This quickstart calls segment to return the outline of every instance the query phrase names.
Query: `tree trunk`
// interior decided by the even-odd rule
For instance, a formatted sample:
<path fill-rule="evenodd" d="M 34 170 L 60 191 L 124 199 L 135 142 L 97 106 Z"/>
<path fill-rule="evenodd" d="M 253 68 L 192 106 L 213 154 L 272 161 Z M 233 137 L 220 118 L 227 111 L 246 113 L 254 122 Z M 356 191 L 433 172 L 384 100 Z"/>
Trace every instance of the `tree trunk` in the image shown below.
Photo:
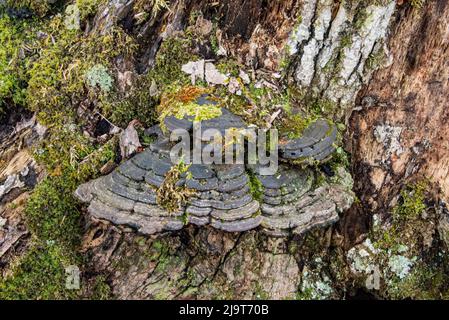
<path fill-rule="evenodd" d="M 421 178 L 429 179 L 441 193 L 442 199 L 448 199 L 449 192 L 447 124 L 448 112 L 447 108 L 449 96 L 447 91 L 448 85 L 448 31 L 443 22 L 449 19 L 448 1 L 430 1 L 420 10 L 403 9 L 398 12 L 392 24 L 388 46 L 393 56 L 393 61 L 389 66 L 377 71 L 369 83 L 359 93 L 357 106 L 351 117 L 347 140 L 347 145 L 353 157 L 352 168 L 354 177 L 361 176 L 370 179 L 357 179 L 355 187 L 364 205 L 364 209 L 373 212 L 387 213 L 394 205 L 401 187 L 411 181 Z"/>
<path fill-rule="evenodd" d="M 84 26 L 86 34 L 104 34 L 118 25 L 136 40 L 138 49 L 131 61 L 116 61 L 117 69 L 123 73 L 125 66 L 136 78 L 154 69 L 163 44 L 174 36 L 207 27 L 210 20 L 217 24 L 213 32 L 216 43 L 198 41 L 194 53 L 204 59 L 233 59 L 252 72 L 254 79 L 263 74 L 272 75 L 280 89 L 295 92 L 292 106 L 295 111 L 306 113 L 317 106 L 321 115 L 345 126 L 344 148 L 350 155 L 350 169 L 358 202 L 340 216 L 340 221 L 335 225 L 290 238 L 272 238 L 255 231 L 240 233 L 226 233 L 207 227 L 189 227 L 176 233 L 153 237 L 138 236 L 133 230 L 89 218 L 85 220 L 81 253 L 86 257 L 84 277 L 87 297 L 99 274 L 105 277 L 114 297 L 121 299 L 173 298 L 188 299 L 228 298 L 237 299 L 282 299 L 351 298 L 364 292 L 379 298 L 446 298 L 449 291 L 447 280 L 448 260 L 438 258 L 438 253 L 447 251 L 449 218 L 444 201 L 449 195 L 448 96 L 449 65 L 448 40 L 449 7 L 447 0 L 425 1 L 421 8 L 391 0 L 379 1 L 290 0 L 284 1 L 242 0 L 213 1 L 171 0 L 167 11 L 144 8 L 152 14 L 142 21 L 136 21 L 137 10 L 133 0 L 109 0 Z M 425 179 L 425 190 L 415 187 Z M 443 275 L 443 280 L 435 284 L 436 275 Z"/>

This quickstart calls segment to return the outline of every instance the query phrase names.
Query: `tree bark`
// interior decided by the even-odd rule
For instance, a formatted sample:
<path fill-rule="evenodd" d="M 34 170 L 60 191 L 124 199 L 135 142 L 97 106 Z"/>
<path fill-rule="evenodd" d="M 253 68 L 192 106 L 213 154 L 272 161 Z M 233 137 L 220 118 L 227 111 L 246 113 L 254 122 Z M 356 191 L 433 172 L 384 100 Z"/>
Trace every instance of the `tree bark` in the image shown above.
<path fill-rule="evenodd" d="M 395 205 L 400 189 L 406 184 L 414 180 L 425 178 L 430 180 L 434 185 L 436 192 L 440 191 L 442 198 L 447 200 L 449 195 L 449 167 L 448 128 L 447 121 L 449 114 L 447 107 L 449 101 L 448 88 L 448 31 L 445 23 L 449 18 L 449 7 L 447 1 L 428 1 L 421 10 L 402 8 L 397 12 L 391 27 L 391 34 L 388 43 L 393 59 L 391 65 L 377 71 L 369 83 L 359 92 L 356 110 L 352 113 L 347 138 L 347 145 L 352 157 L 352 169 L 355 180 L 355 187 L 365 210 L 371 212 L 387 213 Z"/>
<path fill-rule="evenodd" d="M 229 0 L 225 1 L 171 0 L 168 9 L 149 16 L 143 23 L 136 23 L 132 0 L 111 0 L 98 8 L 95 18 L 85 28 L 86 33 L 101 34 L 118 25 L 135 38 L 138 44 L 138 52 L 131 64 L 133 73 L 144 74 L 152 69 L 161 44 L 175 34 L 196 23 L 190 19 L 198 12 L 207 21 L 217 21 L 216 39 L 218 48 L 255 73 L 282 74 L 281 87 L 298 92 L 293 109 L 306 109 L 312 105 L 327 106 L 324 116 L 345 125 L 344 147 L 350 154 L 350 167 L 358 202 L 342 215 L 336 225 L 290 238 L 275 239 L 254 231 L 242 233 L 226 233 L 207 227 L 189 227 L 179 232 L 151 238 L 137 235 L 133 230 L 92 219 L 85 220 L 82 252 L 87 262 L 84 281 L 88 284 L 88 291 L 98 275 L 105 276 L 115 298 L 126 299 L 168 298 L 191 299 L 227 298 L 240 299 L 348 298 L 356 296 L 363 290 L 379 297 L 415 297 L 408 291 L 393 294 L 389 279 L 394 277 L 393 261 L 401 254 L 380 253 L 371 245 L 384 236 L 379 234 L 372 217 L 381 216 L 380 229 L 387 230 L 391 224 L 391 214 L 400 202 L 405 187 L 424 178 L 430 182 L 426 195 L 434 201 L 425 208 L 430 218 L 415 224 L 431 235 L 430 245 L 424 249 L 423 240 L 417 244 L 400 239 L 402 244 L 436 257 L 435 251 L 448 249 L 442 234 L 448 231 L 449 220 L 444 204 L 449 195 L 449 151 L 448 138 L 449 65 L 448 42 L 449 6 L 447 0 L 425 1 L 423 8 L 413 8 L 409 2 L 399 5 L 394 1 L 355 1 L 309 0 L 299 1 Z M 368 272 L 358 270 L 355 262 L 362 245 L 365 252 L 378 252 Z M 366 285 L 375 267 L 382 269 L 383 285 Z M 205 59 L 216 59 L 216 55 L 209 44 L 196 50 Z M 10 217 L 5 202 L 0 202 L 1 216 Z M 1 145 L 15 143 L 17 137 L 2 138 Z M 448 288 L 447 280 L 441 287 Z"/>

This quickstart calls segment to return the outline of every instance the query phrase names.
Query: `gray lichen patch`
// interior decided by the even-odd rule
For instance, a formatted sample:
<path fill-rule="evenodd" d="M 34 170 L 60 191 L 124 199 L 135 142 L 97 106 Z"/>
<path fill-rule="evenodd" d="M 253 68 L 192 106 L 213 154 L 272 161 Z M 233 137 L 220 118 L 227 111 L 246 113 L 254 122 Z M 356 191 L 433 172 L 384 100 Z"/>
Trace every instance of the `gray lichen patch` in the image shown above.
<path fill-rule="evenodd" d="M 351 271 L 362 278 L 367 289 L 380 291 L 381 285 L 385 288 L 394 288 L 399 282 L 404 281 L 411 275 L 412 270 L 416 263 L 418 257 L 410 255 L 410 251 L 407 246 L 402 244 L 394 250 L 385 250 L 375 247 L 368 237 L 363 243 L 352 248 L 348 251 L 347 256 L 350 266 Z"/>
<path fill-rule="evenodd" d="M 403 148 L 400 141 L 400 137 L 403 131 L 402 127 L 388 125 L 387 123 L 383 125 L 379 125 L 374 128 L 374 134 L 376 141 L 382 145 L 385 151 L 383 154 L 383 162 L 389 162 L 392 155 L 400 156 L 403 152 Z"/>
<path fill-rule="evenodd" d="M 315 270 L 309 270 L 306 266 L 302 273 L 302 280 L 299 292 L 297 295 L 297 298 L 303 300 L 323 300 L 332 298 L 334 294 L 334 290 L 332 286 L 332 280 L 325 274 L 321 275 L 320 273 Z"/>
<path fill-rule="evenodd" d="M 390 1 L 375 3 L 361 2 L 356 5 L 347 1 L 342 1 L 335 10 L 333 1 L 325 0 L 309 0 L 304 2 L 302 10 L 302 19 L 298 26 L 292 31 L 287 46 L 289 53 L 299 57 L 294 74 L 295 82 L 306 91 L 308 96 L 320 96 L 333 102 L 343 107 L 347 107 L 353 103 L 357 92 L 370 77 L 374 65 L 372 59 L 375 53 L 379 51 L 387 34 L 389 23 L 395 8 L 395 1 Z M 368 62 L 370 67 L 365 67 Z"/>

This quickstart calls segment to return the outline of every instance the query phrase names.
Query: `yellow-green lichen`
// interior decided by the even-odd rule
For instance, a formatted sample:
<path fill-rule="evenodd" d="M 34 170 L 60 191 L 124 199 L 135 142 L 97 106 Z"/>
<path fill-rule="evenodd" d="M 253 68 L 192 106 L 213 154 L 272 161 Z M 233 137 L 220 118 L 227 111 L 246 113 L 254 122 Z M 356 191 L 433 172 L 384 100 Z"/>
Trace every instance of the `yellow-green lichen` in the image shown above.
<path fill-rule="evenodd" d="M 162 95 L 160 104 L 157 108 L 159 115 L 159 120 L 163 130 L 165 130 L 164 119 L 168 116 L 173 116 L 179 119 L 183 119 L 184 117 L 189 116 L 195 121 L 203 121 L 218 117 L 220 116 L 222 112 L 219 104 L 208 104 L 200 105 L 195 102 L 200 96 L 208 93 L 209 92 L 206 88 L 191 86 L 187 86 L 180 88 L 176 88 L 172 91 L 167 92 Z"/>
<path fill-rule="evenodd" d="M 80 14 L 80 20 L 85 20 L 87 17 L 92 16 L 97 12 L 97 10 L 101 4 L 105 2 L 105 0 L 76 0 L 76 4 L 79 10 Z"/>

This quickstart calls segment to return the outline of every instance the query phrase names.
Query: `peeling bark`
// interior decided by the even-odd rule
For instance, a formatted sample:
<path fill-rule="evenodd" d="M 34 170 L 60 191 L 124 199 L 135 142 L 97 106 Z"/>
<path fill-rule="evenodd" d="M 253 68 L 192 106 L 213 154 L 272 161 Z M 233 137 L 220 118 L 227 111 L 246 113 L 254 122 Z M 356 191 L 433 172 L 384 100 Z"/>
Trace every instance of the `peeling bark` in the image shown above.
<path fill-rule="evenodd" d="M 255 72 L 276 74 L 284 86 L 299 89 L 301 105 L 330 103 L 332 107 L 329 117 L 348 126 L 344 145 L 351 155 L 351 169 L 359 202 L 340 215 L 340 222 L 335 226 L 313 231 L 305 235 L 276 239 L 255 231 L 240 233 L 226 233 L 207 227 L 189 227 L 180 231 L 153 238 L 139 235 L 132 230 L 95 220 L 86 222 L 81 250 L 87 261 L 83 280 L 89 284 L 97 274 L 105 275 L 116 299 L 144 299 L 152 298 L 187 299 L 231 298 L 235 299 L 334 298 L 350 297 L 361 286 L 351 270 L 351 260 L 356 254 L 348 256 L 347 252 L 357 244 L 357 250 L 373 244 L 364 240 L 373 229 L 373 214 L 379 214 L 387 218 L 400 197 L 400 192 L 407 183 L 424 178 L 441 191 L 437 196 L 447 200 L 449 195 L 448 94 L 448 38 L 449 6 L 446 0 L 427 1 L 422 9 L 413 11 L 409 4 L 398 6 L 395 1 L 354 1 L 310 0 L 298 1 L 230 0 L 226 1 L 170 0 L 170 10 L 163 10 L 140 21 L 136 19 L 137 12 L 133 0 L 112 0 L 102 5 L 91 24 L 83 27 L 86 33 L 103 34 L 118 25 L 135 38 L 139 46 L 135 61 L 127 61 L 126 73 L 144 73 L 152 69 L 159 47 L 169 36 L 185 29 L 191 23 L 190 18 L 200 11 L 203 19 L 217 22 L 217 30 L 213 30 L 220 49 L 218 53 L 206 48 L 202 58 L 211 60 L 228 55 Z M 11 183 L 13 174 L 20 179 L 21 171 L 31 163 L 30 156 L 13 158 L 23 144 L 29 148 L 42 130 L 38 125 L 17 129 L 15 119 L 0 131 L 0 179 L 3 192 L 0 196 L 0 216 L 8 221 L 0 227 L 0 267 L 3 274 L 12 260 L 26 248 L 28 234 L 20 216 L 23 205 L 14 210 L 4 204 L 25 201 L 28 195 L 22 185 Z M 443 235 L 447 230 L 447 209 L 438 202 L 433 208 L 442 222 L 438 225 Z M 424 226 L 427 239 L 421 241 L 432 244 L 436 226 L 429 223 Z M 378 282 L 367 288 L 378 292 Z"/>
<path fill-rule="evenodd" d="M 448 64 L 448 31 L 446 26 L 449 19 L 449 7 L 447 1 L 430 1 L 418 12 L 406 7 L 396 13 L 392 34 L 388 44 L 393 55 L 393 60 L 390 66 L 377 71 L 369 83 L 359 94 L 357 110 L 353 113 L 347 138 L 347 145 L 353 156 L 353 177 L 365 177 L 369 180 L 356 179 L 355 188 L 368 212 L 386 213 L 394 205 L 401 187 L 408 182 L 421 178 L 427 178 L 440 189 L 444 200 L 449 198 L 449 153 L 447 120 L 449 116 L 447 105 L 449 101 L 448 88 L 449 71 Z"/>

